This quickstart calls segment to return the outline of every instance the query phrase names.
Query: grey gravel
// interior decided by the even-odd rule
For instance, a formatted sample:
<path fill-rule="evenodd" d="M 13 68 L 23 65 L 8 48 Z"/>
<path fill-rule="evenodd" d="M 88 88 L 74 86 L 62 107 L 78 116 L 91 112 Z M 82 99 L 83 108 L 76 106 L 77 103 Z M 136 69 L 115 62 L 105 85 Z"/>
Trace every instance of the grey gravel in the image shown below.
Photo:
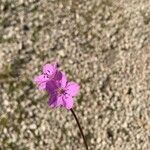
<path fill-rule="evenodd" d="M 64 109 L 50 109 L 47 104 L 48 98 L 46 93 L 37 89 L 32 81 L 33 77 L 39 73 L 43 64 L 50 62 L 55 60 L 59 62 L 60 68 L 66 72 L 69 79 L 78 82 L 81 87 L 80 93 L 74 100 L 74 109 L 80 121 L 84 131 L 90 150 L 150 150 L 150 0 L 144 0 L 65 0 L 0 0 L 0 101 L 0 150 L 85 150 L 84 145 L 77 126 L 72 114 Z"/>

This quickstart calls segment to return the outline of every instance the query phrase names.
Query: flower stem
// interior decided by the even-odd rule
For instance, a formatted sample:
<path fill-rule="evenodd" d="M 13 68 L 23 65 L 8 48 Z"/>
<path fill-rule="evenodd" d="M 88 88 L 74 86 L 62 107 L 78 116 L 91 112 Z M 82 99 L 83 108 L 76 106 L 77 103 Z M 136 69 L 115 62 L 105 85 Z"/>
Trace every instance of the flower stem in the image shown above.
<path fill-rule="evenodd" d="M 88 146 L 84 135 L 81 127 L 78 119 L 74 111 L 72 110 L 74 109 L 70 109 L 76 121 L 82 136 L 86 149 L 87 150 L 88 150 Z"/>

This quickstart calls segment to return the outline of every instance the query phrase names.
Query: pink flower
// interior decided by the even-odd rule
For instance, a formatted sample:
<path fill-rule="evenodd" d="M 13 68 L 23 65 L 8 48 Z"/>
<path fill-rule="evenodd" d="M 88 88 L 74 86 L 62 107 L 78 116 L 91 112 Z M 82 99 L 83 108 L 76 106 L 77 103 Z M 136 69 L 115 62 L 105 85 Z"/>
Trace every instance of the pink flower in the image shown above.
<path fill-rule="evenodd" d="M 45 64 L 42 69 L 42 74 L 35 77 L 33 81 L 37 84 L 38 88 L 42 90 L 45 89 L 46 89 L 46 84 L 48 81 L 55 80 L 61 80 L 62 76 L 61 72 L 59 71 L 58 71 L 57 67 L 57 63 L 52 63 L 50 64 Z"/>
<path fill-rule="evenodd" d="M 49 94 L 49 99 L 48 103 L 51 108 L 64 107 L 67 109 L 71 109 L 73 106 L 73 97 L 77 94 L 79 90 L 79 86 L 77 83 L 73 82 L 68 82 L 65 74 L 59 71 L 56 63 L 51 63 L 53 64 L 47 64 L 43 66 L 42 70 L 42 74 L 35 77 L 34 80 L 34 81 L 37 85 L 39 89 L 46 90 Z"/>
<path fill-rule="evenodd" d="M 61 80 L 57 82 L 53 80 L 52 82 L 52 80 L 48 82 L 47 83 L 46 88 L 50 95 L 50 97 L 48 103 L 51 108 L 61 107 L 62 106 L 66 108 L 67 109 L 71 109 L 73 106 L 73 97 L 78 93 L 79 89 L 79 85 L 77 83 L 73 82 L 68 82 L 66 77 L 64 73 L 62 74 L 62 78 Z"/>

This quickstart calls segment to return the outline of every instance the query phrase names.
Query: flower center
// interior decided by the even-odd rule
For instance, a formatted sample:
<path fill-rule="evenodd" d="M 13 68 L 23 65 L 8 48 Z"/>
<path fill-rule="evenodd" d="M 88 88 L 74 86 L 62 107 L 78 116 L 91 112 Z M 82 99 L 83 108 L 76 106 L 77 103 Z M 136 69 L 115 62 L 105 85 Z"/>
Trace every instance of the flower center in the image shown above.
<path fill-rule="evenodd" d="M 58 95 L 60 95 L 64 93 L 66 91 L 62 88 L 58 88 L 56 91 Z"/>

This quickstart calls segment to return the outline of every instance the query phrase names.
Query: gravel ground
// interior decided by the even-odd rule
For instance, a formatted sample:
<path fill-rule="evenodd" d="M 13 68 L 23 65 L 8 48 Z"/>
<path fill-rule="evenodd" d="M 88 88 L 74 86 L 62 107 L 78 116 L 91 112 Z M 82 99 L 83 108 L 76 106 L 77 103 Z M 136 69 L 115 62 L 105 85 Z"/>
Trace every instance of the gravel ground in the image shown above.
<path fill-rule="evenodd" d="M 79 94 L 74 100 L 74 109 L 78 116 L 86 136 L 90 150 L 150 150 L 150 0 L 144 0 L 64 0 L 0 0 L 0 101 L 0 150 L 83 150 L 85 149 L 78 129 L 71 113 L 63 109 L 50 109 L 47 104 L 48 98 L 46 93 L 38 90 L 32 82 L 33 77 L 38 74 L 43 64 L 55 60 L 59 62 L 60 68 L 68 74 L 68 78 L 77 82 L 82 86 Z"/>

